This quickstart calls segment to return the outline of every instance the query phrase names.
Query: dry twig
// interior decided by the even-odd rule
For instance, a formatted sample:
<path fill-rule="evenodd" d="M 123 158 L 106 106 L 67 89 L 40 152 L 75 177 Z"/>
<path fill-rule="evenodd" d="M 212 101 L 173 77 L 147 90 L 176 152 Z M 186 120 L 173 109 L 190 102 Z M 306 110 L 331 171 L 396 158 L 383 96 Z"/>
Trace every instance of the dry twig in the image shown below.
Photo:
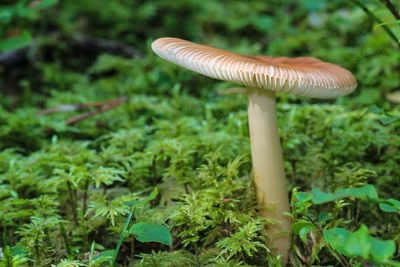
<path fill-rule="evenodd" d="M 127 101 L 127 97 L 126 96 L 102 102 L 91 102 L 87 103 L 69 104 L 61 105 L 56 107 L 45 109 L 37 113 L 39 115 L 46 115 L 59 112 L 64 112 L 80 110 L 91 108 L 95 107 L 95 109 L 69 118 L 66 122 L 67 125 L 73 125 L 88 118 L 92 117 L 98 114 L 103 113 L 118 106 Z"/>

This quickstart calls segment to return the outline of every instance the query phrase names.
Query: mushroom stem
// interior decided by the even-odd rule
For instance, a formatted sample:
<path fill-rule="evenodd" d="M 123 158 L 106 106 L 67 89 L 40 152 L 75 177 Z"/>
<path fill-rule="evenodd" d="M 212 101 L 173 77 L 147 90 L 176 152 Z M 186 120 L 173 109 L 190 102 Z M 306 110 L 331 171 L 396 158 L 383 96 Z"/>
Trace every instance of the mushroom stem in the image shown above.
<path fill-rule="evenodd" d="M 251 151 L 254 181 L 257 193 L 257 200 L 260 207 L 260 215 L 265 218 L 274 220 L 276 223 L 267 227 L 266 234 L 271 241 L 271 245 L 277 255 L 281 255 L 283 263 L 286 263 L 290 245 L 291 221 L 289 216 L 284 214 L 290 211 L 282 154 L 276 117 L 276 104 L 275 93 L 269 90 L 255 89 L 248 89 L 248 115 L 251 146 Z"/>

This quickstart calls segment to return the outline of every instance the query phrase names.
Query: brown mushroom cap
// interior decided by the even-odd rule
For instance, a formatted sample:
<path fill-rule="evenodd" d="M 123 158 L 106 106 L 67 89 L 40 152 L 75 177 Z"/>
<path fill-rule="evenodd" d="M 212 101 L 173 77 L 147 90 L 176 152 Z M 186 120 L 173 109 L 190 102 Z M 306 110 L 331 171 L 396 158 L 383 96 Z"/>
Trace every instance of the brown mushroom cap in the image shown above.
<path fill-rule="evenodd" d="M 330 98 L 334 98 L 349 94 L 356 88 L 357 84 L 356 80 L 352 73 L 345 69 L 332 63 L 328 63 L 312 57 L 300 57 L 296 58 L 259 56 L 247 56 L 238 54 L 220 49 L 198 44 L 177 38 L 171 38 L 167 37 L 155 40 L 152 44 L 153 51 L 162 58 L 185 68 L 216 79 L 238 83 L 253 88 L 261 88 L 277 92 L 288 92 L 293 94 L 325 99 Z"/>

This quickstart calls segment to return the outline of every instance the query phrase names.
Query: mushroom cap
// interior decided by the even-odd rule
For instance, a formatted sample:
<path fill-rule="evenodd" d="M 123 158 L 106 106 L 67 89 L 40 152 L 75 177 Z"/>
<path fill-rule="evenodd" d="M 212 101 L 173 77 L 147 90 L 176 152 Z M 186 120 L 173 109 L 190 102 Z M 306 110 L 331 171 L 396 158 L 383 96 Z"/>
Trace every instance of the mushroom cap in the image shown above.
<path fill-rule="evenodd" d="M 195 43 L 177 38 L 166 37 L 155 40 L 152 44 L 153 51 L 162 58 L 185 68 L 216 79 L 233 82 L 253 88 L 260 88 L 277 92 L 286 92 L 304 96 L 324 99 L 333 98 L 349 94 L 356 88 L 357 82 L 353 74 L 349 71 L 341 67 L 331 63 L 324 62 L 316 58 L 310 57 L 300 57 L 296 58 L 280 57 L 258 56 L 247 56 L 204 45 L 200 45 Z"/>

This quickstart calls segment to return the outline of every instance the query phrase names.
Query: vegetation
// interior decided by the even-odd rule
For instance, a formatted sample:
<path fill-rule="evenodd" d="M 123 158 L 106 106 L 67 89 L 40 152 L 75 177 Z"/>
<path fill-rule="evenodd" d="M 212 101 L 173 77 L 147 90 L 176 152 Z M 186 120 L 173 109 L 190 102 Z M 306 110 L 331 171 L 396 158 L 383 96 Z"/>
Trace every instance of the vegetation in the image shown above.
<path fill-rule="evenodd" d="M 354 94 L 334 101 L 321 101 L 282 94 L 278 96 L 278 117 L 292 208 L 293 226 L 292 248 L 289 257 L 289 266 L 400 266 L 400 99 L 399 2 L 384 0 L 221 1 L 213 0 L 178 1 L 104 0 L 93 6 L 92 0 L 68 1 L 44 0 L 4 0 L 0 6 L 0 253 L 0 266 L 270 266 L 281 266 L 280 260 L 270 253 L 268 236 L 263 235 L 265 227 L 275 222 L 258 218 L 254 188 L 251 181 L 251 165 L 245 96 L 231 93 L 236 85 L 220 82 L 185 71 L 156 57 L 150 50 L 150 41 L 162 36 L 175 36 L 247 54 L 262 54 L 276 56 L 313 56 L 344 66 L 356 75 L 360 85 Z"/>

